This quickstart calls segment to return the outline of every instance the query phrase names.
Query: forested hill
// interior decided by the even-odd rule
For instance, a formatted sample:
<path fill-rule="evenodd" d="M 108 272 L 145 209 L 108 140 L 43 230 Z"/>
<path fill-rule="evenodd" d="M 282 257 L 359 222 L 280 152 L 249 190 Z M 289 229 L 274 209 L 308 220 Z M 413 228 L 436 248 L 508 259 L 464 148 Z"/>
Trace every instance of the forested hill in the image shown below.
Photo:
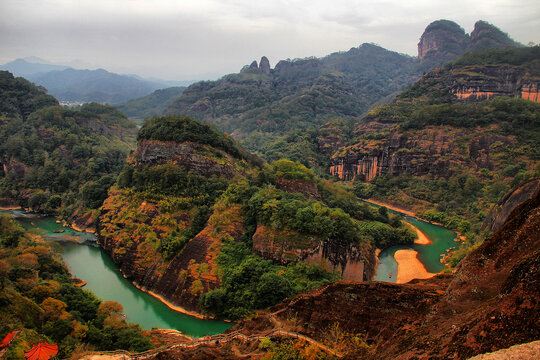
<path fill-rule="evenodd" d="M 386 200 L 416 211 L 425 218 L 443 223 L 464 233 L 473 242 L 488 211 L 503 194 L 523 181 L 540 174 L 540 105 L 539 101 L 540 69 L 538 65 L 540 46 L 482 51 L 468 53 L 453 63 L 427 73 L 423 78 L 400 94 L 393 103 L 375 108 L 356 125 L 352 140 L 333 154 L 328 171 L 340 179 L 357 181 L 357 193 L 360 197 Z"/>
<path fill-rule="evenodd" d="M 467 51 L 484 48 L 497 48 L 520 45 L 494 26 L 482 21 L 477 22 L 470 36 L 456 23 L 446 20 L 438 20 L 429 25 L 420 39 L 417 58 L 390 51 L 373 44 L 364 44 L 348 51 L 334 53 L 322 58 L 310 58 L 279 61 L 273 69 L 266 57 L 243 68 L 239 73 L 227 75 L 216 81 L 208 81 L 196 83 L 187 88 L 169 107 L 165 112 L 169 114 L 186 114 L 204 122 L 215 124 L 220 130 L 228 132 L 249 150 L 257 153 L 270 161 L 283 156 L 301 161 L 306 165 L 323 168 L 327 159 L 328 128 L 333 128 L 343 133 L 342 139 L 350 136 L 350 127 L 373 106 L 386 103 L 405 86 L 417 80 L 425 72 L 441 64 L 454 60 Z"/>
<path fill-rule="evenodd" d="M 82 225 L 91 225 L 95 216 L 90 209 L 97 209 L 105 197 L 109 187 L 114 181 L 135 141 L 136 127 L 124 114 L 111 107 L 92 103 L 73 109 L 58 106 L 57 100 L 46 94 L 44 89 L 35 86 L 23 78 L 14 78 L 9 72 L 0 72 L 1 109 L 0 128 L 0 198 L 3 204 L 17 204 L 37 210 L 60 215 L 66 218 L 83 218 Z"/>
<path fill-rule="evenodd" d="M 372 103 L 396 91 L 416 78 L 415 62 L 412 57 L 392 52 L 371 44 L 364 44 L 347 52 L 333 54 L 321 59 L 314 58 L 279 61 L 272 70 L 267 59 L 263 57 L 260 65 L 255 62 L 245 67 L 240 73 L 227 75 L 216 81 L 199 82 L 189 87 L 166 111 L 171 114 L 186 114 L 198 119 L 216 124 L 221 130 L 232 133 L 235 138 L 242 138 L 253 132 L 260 132 L 282 134 L 287 131 L 321 124 L 335 117 L 355 117 L 367 110 Z"/>

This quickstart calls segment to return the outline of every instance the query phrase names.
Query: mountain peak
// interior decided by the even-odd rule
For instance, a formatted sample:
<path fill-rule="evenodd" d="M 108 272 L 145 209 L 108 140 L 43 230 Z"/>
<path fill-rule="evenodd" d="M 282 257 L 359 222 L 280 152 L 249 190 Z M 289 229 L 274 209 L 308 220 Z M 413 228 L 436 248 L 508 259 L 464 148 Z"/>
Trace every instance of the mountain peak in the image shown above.
<path fill-rule="evenodd" d="M 479 50 L 493 48 L 517 47 L 522 45 L 514 41 L 505 33 L 493 25 L 485 21 L 480 20 L 475 23 L 474 29 L 469 36 L 463 28 L 453 21 L 441 19 L 433 22 L 427 26 L 418 43 L 418 56 L 422 63 L 427 65 L 428 69 L 456 59 L 467 51 Z"/>
<path fill-rule="evenodd" d="M 470 35 L 470 41 L 467 50 L 478 50 L 490 48 L 515 47 L 523 46 L 523 45 L 513 40 L 505 33 L 495 26 L 485 21 L 481 20 L 475 23 L 474 28 Z"/>

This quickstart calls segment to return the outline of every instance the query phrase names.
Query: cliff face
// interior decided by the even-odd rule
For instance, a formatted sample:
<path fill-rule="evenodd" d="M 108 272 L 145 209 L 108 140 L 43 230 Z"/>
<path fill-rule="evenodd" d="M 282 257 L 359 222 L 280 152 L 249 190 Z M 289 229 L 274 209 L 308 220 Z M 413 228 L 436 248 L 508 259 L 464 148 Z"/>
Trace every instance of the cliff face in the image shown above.
<path fill-rule="evenodd" d="M 428 174 L 445 177 L 451 176 L 454 167 L 461 165 L 479 169 L 483 168 L 494 169 L 494 163 L 491 155 L 492 145 L 499 142 L 508 146 L 516 141 L 512 137 L 499 135 L 488 136 L 482 135 L 480 131 L 470 133 L 466 131 L 449 127 L 431 127 L 420 130 L 401 133 L 391 132 L 388 139 L 375 141 L 371 140 L 361 141 L 354 145 L 342 149 L 332 157 L 328 170 L 330 174 L 344 180 L 361 180 L 372 181 L 376 176 L 387 175 L 406 175 L 420 176 Z M 469 142 L 466 147 L 460 146 L 454 139 L 466 136 L 470 138 Z"/>
<path fill-rule="evenodd" d="M 165 164 L 171 164 L 183 166 L 187 171 L 192 170 L 199 174 L 206 176 L 210 176 L 215 175 L 230 178 L 234 177 L 237 173 L 233 165 L 234 161 L 232 157 L 223 151 L 218 150 L 207 146 L 190 142 L 184 142 L 179 144 L 171 141 L 166 142 L 153 140 L 147 140 L 143 139 L 138 141 L 137 150 L 133 158 L 134 165 L 140 168 L 150 166 Z"/>
<path fill-rule="evenodd" d="M 473 30 L 469 36 L 458 24 L 448 20 L 439 20 L 433 22 L 427 26 L 418 43 L 418 57 L 422 64 L 424 69 L 438 66 L 456 59 L 467 51 L 481 50 L 485 49 L 496 48 L 516 47 L 523 46 L 513 40 L 506 34 L 496 27 L 484 21 L 480 21 L 476 22 Z"/>
<path fill-rule="evenodd" d="M 497 156 L 492 155 L 502 149 L 497 145 L 515 146 L 520 144 L 510 131 L 504 130 L 504 124 L 491 115 L 492 109 L 471 110 L 486 100 L 499 97 L 520 98 L 538 102 L 539 72 L 533 63 L 539 52 L 539 48 L 526 48 L 494 52 L 492 59 L 474 55 L 465 56 L 453 64 L 431 71 L 397 98 L 394 103 L 376 108 L 359 122 L 354 129 L 355 143 L 337 150 L 333 155 L 328 166 L 329 173 L 343 180 L 373 180 L 376 176 L 405 174 L 419 176 L 429 174 L 448 178 L 456 166 L 471 167 L 476 170 L 485 168 L 491 171 L 498 168 Z M 504 122 L 515 117 L 507 108 L 502 107 L 496 112 Z M 476 114 L 482 114 L 482 119 L 475 128 L 471 125 Z M 525 60 L 516 61 L 521 55 Z"/>
<path fill-rule="evenodd" d="M 465 52 L 466 45 L 469 37 L 461 27 L 452 21 L 444 20 L 440 20 L 432 23 L 427 27 L 422 35 L 418 44 L 418 57 L 423 62 L 431 62 L 442 63 L 450 61 L 456 58 Z"/>
<path fill-rule="evenodd" d="M 370 281 L 376 274 L 376 259 L 374 247 L 366 243 L 359 246 L 334 240 L 323 241 L 316 236 L 308 236 L 289 231 L 276 231 L 259 224 L 253 238 L 253 251 L 265 258 L 283 264 L 300 261 L 321 266 L 324 270 L 339 273 L 344 280 L 353 281 Z"/>
<path fill-rule="evenodd" d="M 496 231 L 504 224 L 513 210 L 527 199 L 537 196 L 540 192 L 540 179 L 535 178 L 517 186 L 505 195 L 491 210 L 482 224 L 482 230 L 487 229 L 491 231 Z"/>

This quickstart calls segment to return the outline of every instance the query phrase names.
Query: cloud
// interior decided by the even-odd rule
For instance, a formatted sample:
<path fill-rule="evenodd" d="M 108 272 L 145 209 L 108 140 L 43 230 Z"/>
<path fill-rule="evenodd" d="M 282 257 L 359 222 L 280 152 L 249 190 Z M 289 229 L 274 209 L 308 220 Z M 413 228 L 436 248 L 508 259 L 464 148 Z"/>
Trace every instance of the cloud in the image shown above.
<path fill-rule="evenodd" d="M 266 54 L 274 65 L 280 59 L 323 55 L 357 46 L 364 42 L 374 42 L 389 49 L 415 55 L 417 42 L 425 27 L 433 20 L 444 18 L 456 21 L 470 32 L 475 20 L 482 19 L 493 23 L 521 42 L 538 41 L 540 33 L 540 10 L 537 1 L 522 0 L 517 7 L 514 1 L 498 0 L 456 1 L 420 0 L 414 2 L 362 0 L 275 0 L 271 1 L 233 0 L 77 0 L 1 0 L 0 11 L 3 15 L 0 24 L 0 53 L 4 60 L 33 55 L 55 61 L 69 61 L 76 58 L 117 72 L 181 79 L 200 79 L 237 71 L 244 65 Z"/>

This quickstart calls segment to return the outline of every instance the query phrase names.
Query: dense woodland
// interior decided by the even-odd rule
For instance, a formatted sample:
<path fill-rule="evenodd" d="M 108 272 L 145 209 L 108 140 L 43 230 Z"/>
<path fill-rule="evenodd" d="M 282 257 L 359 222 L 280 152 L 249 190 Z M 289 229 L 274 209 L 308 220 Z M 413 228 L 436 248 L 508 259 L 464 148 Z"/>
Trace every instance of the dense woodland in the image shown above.
<path fill-rule="evenodd" d="M 116 177 L 123 166 L 127 155 L 134 145 L 136 127 L 123 113 L 112 107 L 91 103 L 75 108 L 60 107 L 54 98 L 45 94 L 44 89 L 36 87 L 22 78 L 15 78 L 7 72 L 1 72 L 2 78 L 2 125 L 0 129 L 0 162 L 4 165 L 0 175 L 0 197 L 14 199 L 23 207 L 58 215 L 68 218 L 77 212 L 81 215 L 99 207 L 107 195 L 108 188 L 116 181 Z"/>
<path fill-rule="evenodd" d="M 21 359 L 30 345 L 40 342 L 58 343 L 60 351 L 58 357 L 67 358 L 73 354 L 91 350 L 109 350 L 124 349 L 134 351 L 142 351 L 152 348 L 151 342 L 141 334 L 141 326 L 126 322 L 121 305 L 111 301 L 102 301 L 90 292 L 73 285 L 69 272 L 56 250 L 55 244 L 44 240 L 40 236 L 26 232 L 9 215 L 0 215 L 0 338 L 14 330 L 21 331 L 4 355 L 5 359 Z"/>

